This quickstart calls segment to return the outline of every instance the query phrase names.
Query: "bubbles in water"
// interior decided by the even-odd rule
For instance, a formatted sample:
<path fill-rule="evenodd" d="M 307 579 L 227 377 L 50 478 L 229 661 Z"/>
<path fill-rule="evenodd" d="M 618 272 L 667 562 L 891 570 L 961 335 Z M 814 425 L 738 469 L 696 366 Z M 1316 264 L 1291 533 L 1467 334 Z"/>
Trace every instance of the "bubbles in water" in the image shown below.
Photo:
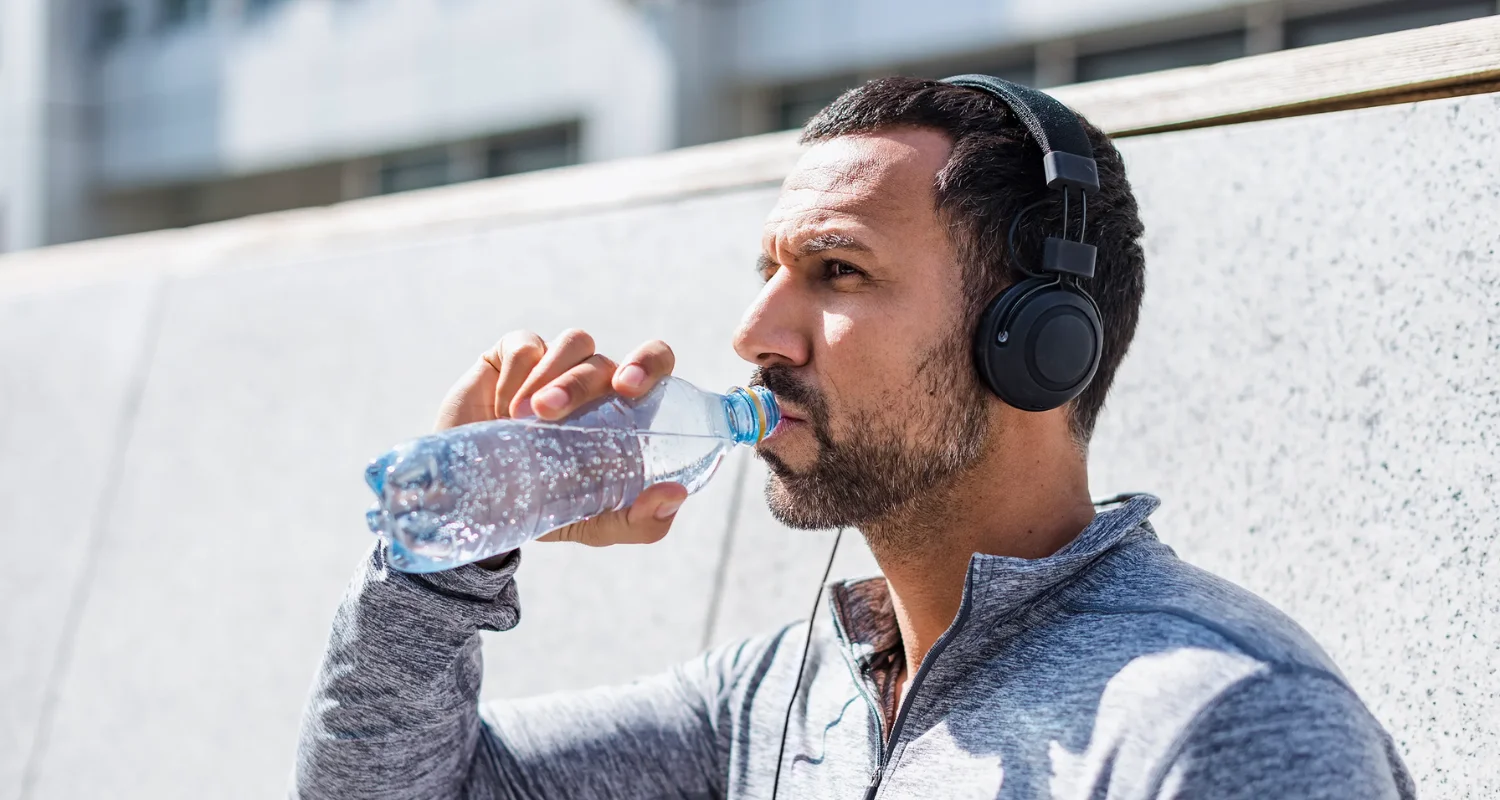
<path fill-rule="evenodd" d="M 665 481 L 684 483 L 692 492 L 704 484 L 731 444 L 710 430 L 688 434 L 637 433 L 628 407 L 606 402 L 563 426 L 528 420 L 504 420 L 465 426 L 405 443 L 370 464 L 365 479 L 379 499 L 367 515 L 367 524 L 389 543 L 390 564 L 406 571 L 436 571 L 510 550 L 550 530 L 630 504 L 647 484 Z"/>

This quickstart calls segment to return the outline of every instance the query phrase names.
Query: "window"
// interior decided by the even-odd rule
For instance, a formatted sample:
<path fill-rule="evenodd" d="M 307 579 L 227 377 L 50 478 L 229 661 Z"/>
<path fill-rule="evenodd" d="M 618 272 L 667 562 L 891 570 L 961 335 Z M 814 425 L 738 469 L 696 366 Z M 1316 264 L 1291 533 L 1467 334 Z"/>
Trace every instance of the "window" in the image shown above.
<path fill-rule="evenodd" d="M 1026 86 L 1035 86 L 1036 73 L 1033 49 L 1029 47 L 1021 54 L 1014 50 L 985 55 L 899 66 L 893 69 L 891 73 L 926 79 L 937 80 L 963 74 L 983 74 Z"/>
<path fill-rule="evenodd" d="M 857 77 L 833 78 L 810 83 L 783 87 L 776 104 L 774 118 L 777 131 L 800 128 L 811 118 L 847 90 L 862 83 Z"/>
<path fill-rule="evenodd" d="M 378 174 L 378 192 L 384 194 L 434 187 L 477 178 L 501 176 L 575 164 L 579 161 L 579 127 L 576 122 L 486 139 L 469 140 L 390 154 L 381 159 Z"/>
<path fill-rule="evenodd" d="M 206 19 L 209 9 L 209 0 L 160 0 L 159 11 L 159 20 L 161 28 L 174 28 Z"/>
<path fill-rule="evenodd" d="M 1286 29 L 1286 47 L 1309 46 L 1486 16 L 1497 12 L 1494 0 L 1401 0 L 1338 12 L 1289 20 Z"/>
<path fill-rule="evenodd" d="M 945 78 L 963 72 L 985 74 L 1025 86 L 1035 86 L 1036 80 L 1036 70 L 1034 64 L 1029 62 L 1023 65 L 1008 62 L 1001 64 L 977 65 L 976 68 L 963 70 L 942 75 L 938 78 Z"/>
<path fill-rule="evenodd" d="M 383 194 L 406 191 L 437 186 L 448 183 L 450 179 L 450 158 L 445 145 L 386 156 L 381 165 L 379 176 L 379 191 Z"/>
<path fill-rule="evenodd" d="M 1019 62 L 1013 57 L 974 58 L 928 62 L 915 65 L 897 65 L 888 73 L 873 71 L 865 73 L 863 77 L 849 75 L 784 86 L 771 96 L 775 99 L 772 109 L 773 130 L 787 130 L 800 128 L 815 115 L 847 91 L 864 84 L 866 80 L 889 75 L 902 75 L 937 80 L 961 74 L 980 73 L 1028 86 L 1035 85 L 1036 72 L 1032 61 Z"/>
<path fill-rule="evenodd" d="M 1084 82 L 1183 67 L 1202 65 L 1245 56 L 1246 34 L 1242 29 L 1235 31 L 1086 55 L 1079 58 L 1077 64 L 1077 81 Z"/>
<path fill-rule="evenodd" d="M 282 4 L 286 0 L 244 0 L 244 7 L 246 15 L 258 15 L 269 11 Z"/>
<path fill-rule="evenodd" d="M 95 52 L 106 52 L 124 39 L 128 31 L 129 21 L 128 8 L 119 2 L 106 2 L 95 8 L 90 45 Z"/>
<path fill-rule="evenodd" d="M 494 177 L 570 165 L 578 163 L 578 127 L 575 123 L 506 137 L 490 142 L 486 151 L 485 176 Z"/>

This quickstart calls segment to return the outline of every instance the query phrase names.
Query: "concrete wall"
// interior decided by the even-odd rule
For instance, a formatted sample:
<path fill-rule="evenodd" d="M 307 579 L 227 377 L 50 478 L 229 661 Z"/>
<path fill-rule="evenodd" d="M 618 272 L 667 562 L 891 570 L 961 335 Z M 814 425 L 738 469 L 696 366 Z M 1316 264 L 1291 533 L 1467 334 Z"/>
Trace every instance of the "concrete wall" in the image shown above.
<path fill-rule="evenodd" d="M 758 285 L 751 272 L 760 223 L 794 147 L 777 137 L 623 164 L 588 167 L 12 256 L 0 262 L 0 697 L 0 798 L 271 796 L 285 787 L 302 702 L 339 592 L 368 543 L 364 459 L 427 427 L 443 390 L 480 350 L 508 329 L 587 325 L 607 353 L 659 336 L 675 344 L 682 376 L 719 387 L 744 378 L 728 336 Z M 1498 95 L 1486 95 L 1122 141 L 1147 220 L 1151 271 L 1143 323 L 1092 453 L 1096 493 L 1145 488 L 1164 497 L 1157 528 L 1186 557 L 1248 586 L 1299 618 L 1332 653 L 1379 718 L 1394 731 L 1426 797 L 1494 797 L 1500 590 L 1495 577 L 1500 318 Z M 806 614 L 831 535 L 782 530 L 763 508 L 760 464 L 741 456 L 683 510 L 671 538 L 656 547 L 599 549 L 530 545 L 520 579 L 525 615 L 518 630 L 487 638 L 485 696 L 493 698 L 617 681 L 661 669 L 701 648 Z M 856 536 L 846 542 L 837 575 L 874 568 Z M 617 183 L 653 201 L 610 204 Z"/>

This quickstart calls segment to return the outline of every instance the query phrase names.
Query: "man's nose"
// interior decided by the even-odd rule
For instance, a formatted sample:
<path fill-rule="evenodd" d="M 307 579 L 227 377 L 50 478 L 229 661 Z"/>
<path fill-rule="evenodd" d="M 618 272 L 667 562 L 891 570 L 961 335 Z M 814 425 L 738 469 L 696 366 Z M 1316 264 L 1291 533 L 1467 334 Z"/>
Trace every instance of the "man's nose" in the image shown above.
<path fill-rule="evenodd" d="M 785 269 L 772 276 L 746 311 L 736 332 L 733 341 L 735 350 L 741 358 L 763 368 L 775 365 L 801 366 L 807 363 L 810 355 L 809 337 L 802 322 L 802 303 L 794 282 L 790 279 Z"/>

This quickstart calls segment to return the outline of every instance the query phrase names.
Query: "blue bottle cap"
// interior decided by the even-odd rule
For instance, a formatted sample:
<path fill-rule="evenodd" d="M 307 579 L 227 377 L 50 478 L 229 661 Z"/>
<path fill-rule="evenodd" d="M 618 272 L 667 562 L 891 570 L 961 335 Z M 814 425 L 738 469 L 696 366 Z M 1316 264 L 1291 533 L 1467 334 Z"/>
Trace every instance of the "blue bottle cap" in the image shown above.
<path fill-rule="evenodd" d="M 745 414 L 731 413 L 731 422 L 735 429 L 735 440 L 740 443 L 753 445 L 760 442 L 774 430 L 781 418 L 779 408 L 773 395 L 765 386 L 753 386 L 746 388 L 736 387 L 730 390 L 726 396 L 732 404 Z"/>

